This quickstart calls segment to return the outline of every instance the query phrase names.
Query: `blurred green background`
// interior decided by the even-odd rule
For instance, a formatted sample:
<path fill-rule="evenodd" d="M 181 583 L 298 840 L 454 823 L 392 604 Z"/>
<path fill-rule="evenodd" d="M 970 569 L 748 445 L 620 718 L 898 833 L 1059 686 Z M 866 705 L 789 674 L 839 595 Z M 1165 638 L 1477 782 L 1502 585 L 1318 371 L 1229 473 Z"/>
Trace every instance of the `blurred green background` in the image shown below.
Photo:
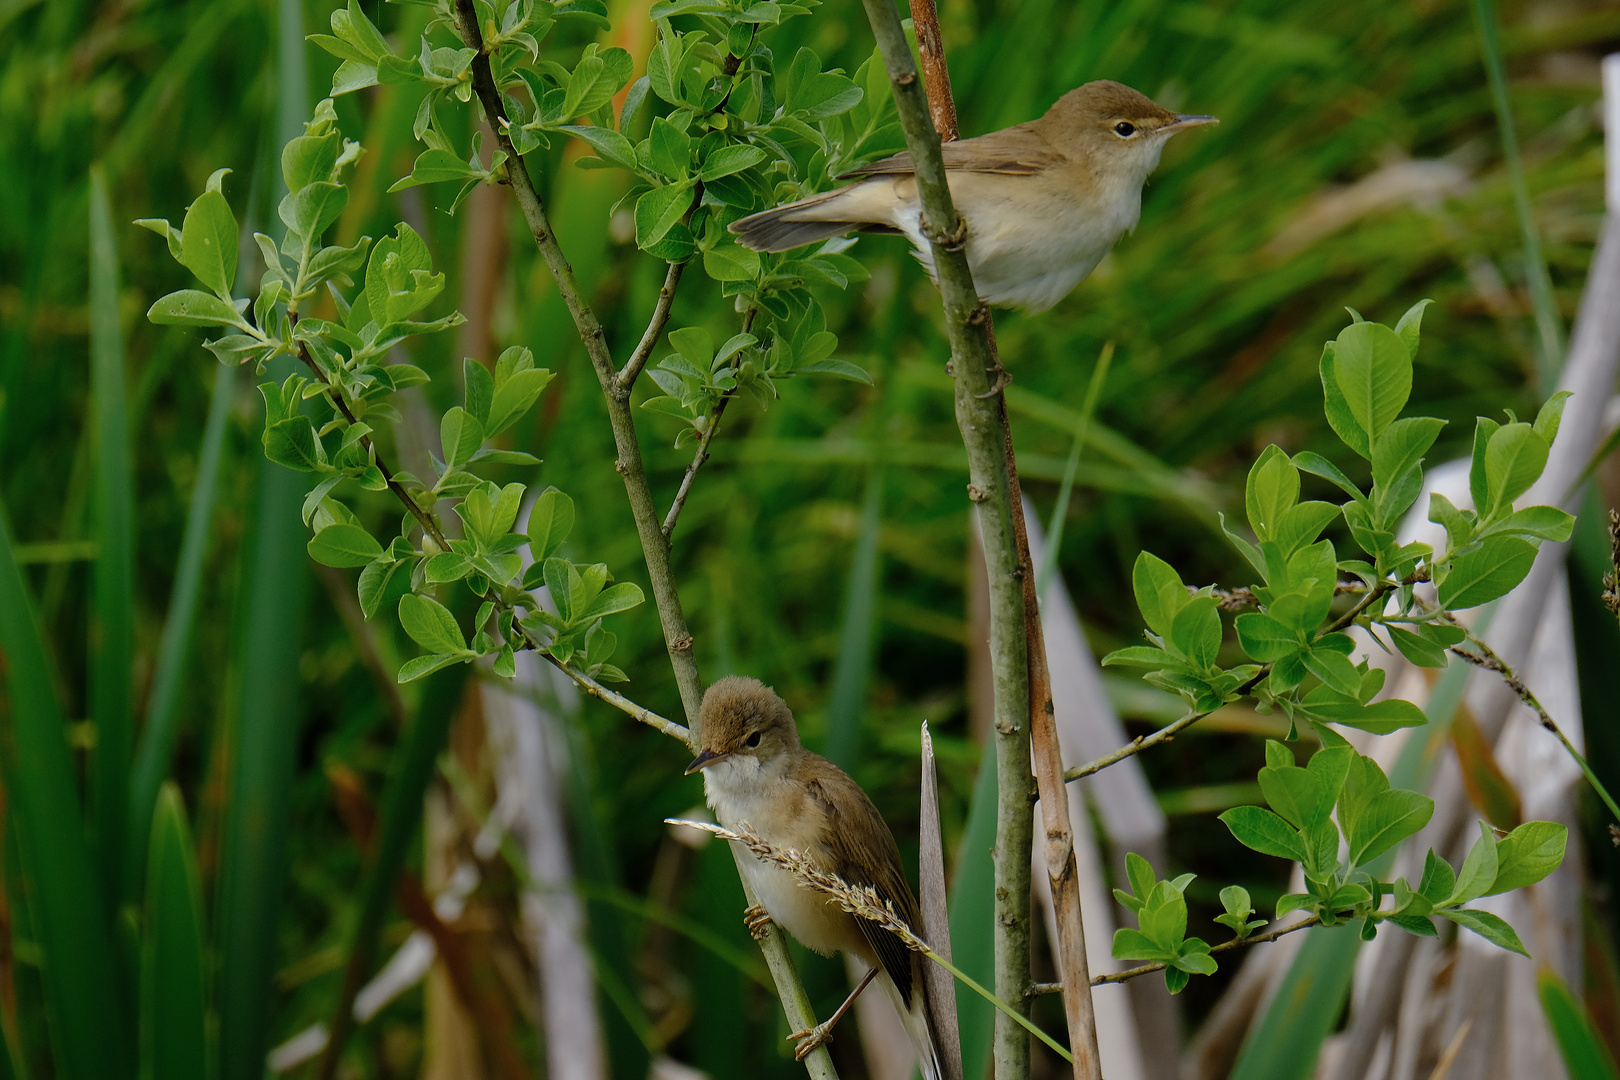
<path fill-rule="evenodd" d="M 1032 119 L 1062 92 L 1095 77 L 1126 81 L 1172 109 L 1217 114 L 1222 124 L 1173 140 L 1145 194 L 1141 224 L 1076 292 L 1048 314 L 997 318 L 1025 490 L 1048 519 L 1092 371 L 1106 341 L 1117 345 L 1069 505 L 1059 564 L 1098 653 L 1138 638 L 1128 567 L 1143 547 L 1171 560 L 1189 581 L 1242 584 L 1241 562 L 1220 535 L 1215 512 L 1241 507 L 1242 475 L 1268 442 L 1353 463 L 1321 420 L 1316 359 L 1351 307 L 1386 323 L 1429 296 L 1413 408 L 1454 421 L 1436 456 L 1461 454 L 1476 414 L 1536 408 L 1535 347 L 1521 246 L 1473 21 L 1461 0 L 1157 2 L 944 0 L 941 13 L 965 135 Z M 95 741 L 93 561 L 105 548 L 95 480 L 103 432 L 90 401 L 90 167 L 105 171 L 117 257 L 133 502 L 133 713 L 146 716 L 215 386 L 228 377 L 218 495 L 201 569 L 198 618 L 178 689 L 172 776 L 191 816 L 213 957 L 230 931 L 221 906 L 257 881 L 275 927 L 259 989 L 239 971 L 272 1045 L 327 1017 L 337 992 L 362 856 L 343 817 L 344 792 L 381 793 L 401 727 L 345 622 L 353 580 L 306 563 L 261 457 L 254 380 L 219 368 L 194 330 L 147 324 L 148 304 L 189 281 L 135 217 L 179 217 L 215 168 L 234 169 L 225 191 L 251 228 L 270 218 L 285 102 L 303 98 L 295 123 L 327 92 L 335 60 L 296 37 L 326 30 L 330 3 L 5 0 L 0 18 L 0 502 L 47 647 L 49 670 L 78 757 Z M 979 764 L 968 675 L 969 513 L 935 294 L 899 239 L 861 239 L 871 282 L 824 298 L 844 356 L 873 372 L 876 386 L 796 379 L 767 411 L 746 399 L 732 407 L 682 520 L 673 553 L 703 675 L 756 674 L 787 697 L 812 748 L 834 739 L 915 860 L 918 721 L 928 718 L 938 746 L 947 851 L 960 839 Z M 564 309 L 503 191 L 447 216 L 448 186 L 385 193 L 414 157 L 412 87 L 380 87 L 338 100 L 345 134 L 366 146 L 338 243 L 410 222 L 427 240 L 469 325 L 408 357 L 434 374 L 434 410 L 453 404 L 459 359 L 522 343 L 559 376 L 511 441 L 545 462 L 498 478 L 564 489 L 580 508 L 571 550 L 647 586 L 597 386 Z M 702 802 L 677 745 L 595 702 L 572 729 L 574 838 L 602 960 L 625 990 L 608 1015 L 618 1076 L 644 1076 L 648 1051 L 666 1051 L 719 1077 L 796 1075 L 774 999 L 713 950 L 657 932 L 628 899 L 654 893 L 666 818 Z M 1603 211 L 1599 57 L 1620 45 L 1620 4 L 1507 4 L 1500 13 L 1513 108 L 1561 320 L 1573 319 Z M 1168 875 L 1195 870 L 1193 925 L 1207 927 L 1220 884 L 1242 882 L 1264 910 L 1284 887 L 1281 864 L 1242 851 L 1212 816 L 1263 760 L 1260 734 L 1216 729 L 1142 758 L 1172 818 Z M 640 334 L 664 268 L 635 250 L 619 173 L 579 170 L 562 145 L 531 158 L 562 241 L 621 355 Z M 0 1020 L 18 1065 L 53 1076 L 29 897 L 8 812 L 0 941 Z M 463 930 L 495 993 L 513 995 L 521 1055 L 539 1044 L 504 958 L 515 952 L 514 879 L 493 863 Z M 252 849 L 272 864 L 244 870 L 226 812 L 254 745 L 225 736 L 255 706 L 271 726 L 261 792 L 286 841 Z M 353 1040 L 345 1066 L 355 1076 L 416 1076 L 425 1055 L 421 991 L 395 1001 Z M 747 955 L 734 869 L 711 847 L 659 898 Z M 631 697 L 671 717 L 680 710 L 652 605 L 616 620 Z M 778 54 L 804 43 L 851 71 L 871 53 L 870 32 L 855 0 L 831 0 L 773 40 Z M 664 417 L 638 416 L 655 494 L 667 501 L 691 457 Z M 1593 760 L 1612 785 L 1620 775 L 1615 703 L 1593 666 L 1585 713 Z M 1612 644 L 1613 624 L 1596 605 L 1602 542 L 1571 564 L 1583 641 Z M 692 274 L 670 324 L 732 332 L 731 303 Z M 1620 863 L 1606 842 L 1591 846 L 1595 948 L 1613 927 Z M 1166 706 L 1138 683 L 1109 681 L 1134 732 L 1156 727 Z M 646 55 L 646 3 L 613 0 L 614 42 Z M 398 48 L 421 31 L 421 8 L 363 5 Z M 837 1001 L 842 971 L 800 953 L 818 1008 Z M 475 718 L 461 717 L 452 743 L 473 774 L 489 775 Z M 1226 975 L 1195 981 L 1180 1003 L 1191 1031 L 1224 986 Z M 414 649 L 379 619 L 376 648 L 389 672 Z M 385 496 L 364 496 L 355 508 L 376 523 L 398 516 Z M 591 34 L 571 23 L 545 47 L 577 51 Z M 846 1077 L 864 1069 L 852 1039 L 834 1048 Z M 410 924 L 391 910 L 384 946 L 400 942 Z M 1040 1018 L 1062 1030 L 1053 999 Z"/>

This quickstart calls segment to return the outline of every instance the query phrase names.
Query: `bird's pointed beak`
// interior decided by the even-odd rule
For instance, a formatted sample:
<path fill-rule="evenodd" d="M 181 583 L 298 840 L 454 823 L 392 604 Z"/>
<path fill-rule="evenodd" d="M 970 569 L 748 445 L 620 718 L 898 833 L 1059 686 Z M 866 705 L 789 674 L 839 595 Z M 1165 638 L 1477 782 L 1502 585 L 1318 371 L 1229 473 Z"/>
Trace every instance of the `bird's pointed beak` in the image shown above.
<path fill-rule="evenodd" d="M 690 775 L 701 770 L 714 763 L 731 756 L 725 753 L 716 753 L 705 748 L 686 768 L 684 775 Z"/>
<path fill-rule="evenodd" d="M 1186 114 L 1177 114 L 1174 122 L 1159 129 L 1159 133 L 1166 135 L 1193 127 L 1218 124 L 1220 122 L 1218 118 L 1208 115 Z"/>

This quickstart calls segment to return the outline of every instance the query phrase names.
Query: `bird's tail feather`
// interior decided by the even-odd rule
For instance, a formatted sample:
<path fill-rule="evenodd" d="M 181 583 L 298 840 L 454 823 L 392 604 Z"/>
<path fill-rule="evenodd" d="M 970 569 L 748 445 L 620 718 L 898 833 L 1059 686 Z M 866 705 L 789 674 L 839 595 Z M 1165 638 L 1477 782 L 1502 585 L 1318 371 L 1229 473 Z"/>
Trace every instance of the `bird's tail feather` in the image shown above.
<path fill-rule="evenodd" d="M 944 1073 L 932 1026 L 929 1019 L 926 994 L 921 980 L 914 980 L 911 1007 L 906 1007 L 896 986 L 885 972 L 877 980 L 899 1015 L 912 1045 L 923 1080 L 944 1080 Z"/>
<path fill-rule="evenodd" d="M 889 184 L 881 191 L 868 181 L 817 195 L 742 218 L 728 226 L 742 245 L 757 251 L 780 252 L 854 231 L 893 231 L 881 211 L 893 200 Z"/>

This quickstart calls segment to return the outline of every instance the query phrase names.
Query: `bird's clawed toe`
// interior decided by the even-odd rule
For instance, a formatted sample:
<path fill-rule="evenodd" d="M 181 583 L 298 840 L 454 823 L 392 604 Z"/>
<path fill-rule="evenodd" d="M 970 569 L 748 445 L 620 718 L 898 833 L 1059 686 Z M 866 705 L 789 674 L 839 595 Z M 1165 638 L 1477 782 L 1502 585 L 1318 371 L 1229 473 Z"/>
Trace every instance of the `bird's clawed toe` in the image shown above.
<path fill-rule="evenodd" d="M 797 1032 L 788 1036 L 789 1041 L 799 1040 L 795 1052 L 795 1060 L 801 1061 L 815 1050 L 832 1040 L 832 1030 L 833 1022 L 829 1021 L 818 1025 L 810 1030 Z"/>
<path fill-rule="evenodd" d="M 756 940 L 764 940 L 773 921 L 763 905 L 756 903 L 745 910 L 743 920 L 751 936 Z"/>

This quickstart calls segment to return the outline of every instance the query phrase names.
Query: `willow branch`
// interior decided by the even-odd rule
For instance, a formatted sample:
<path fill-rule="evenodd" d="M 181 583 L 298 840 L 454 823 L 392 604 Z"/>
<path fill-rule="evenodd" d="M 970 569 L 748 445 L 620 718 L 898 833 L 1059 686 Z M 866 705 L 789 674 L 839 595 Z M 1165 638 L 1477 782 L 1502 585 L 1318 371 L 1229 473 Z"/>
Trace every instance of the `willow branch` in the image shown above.
<path fill-rule="evenodd" d="M 863 0 L 881 54 L 912 160 L 922 214 L 921 231 L 930 243 L 951 354 L 956 416 L 969 463 L 969 497 L 978 507 L 990 596 L 991 656 L 998 793 L 996 850 L 1006 854 L 995 861 L 994 973 L 996 995 L 1026 1018 L 1031 1004 L 1030 860 L 1017 854 L 1032 850 L 1034 781 L 1031 772 L 1031 711 L 1047 703 L 1032 701 L 1030 661 L 1034 645 L 1027 632 L 1024 581 L 1028 555 L 1021 556 L 1015 521 L 1016 488 L 1009 470 L 999 380 L 992 385 L 990 374 L 1000 369 L 995 357 L 988 309 L 980 302 L 965 253 L 966 227 L 954 207 L 943 164 L 940 139 L 893 0 Z M 1018 1080 L 1029 1075 L 1030 1045 L 1024 1028 L 1005 1013 L 997 1013 L 993 1051 L 998 1079 Z M 1070 1039 L 1077 1058 L 1076 1076 L 1096 1080 L 1095 1036 Z M 914 22 L 931 18 L 929 7 L 914 5 Z"/>
<path fill-rule="evenodd" d="M 499 147 L 508 155 L 507 178 L 538 250 L 557 285 L 598 378 L 606 402 L 616 448 L 616 467 L 622 476 L 647 568 L 670 660 L 689 728 L 696 722 L 702 699 L 702 683 L 692 651 L 693 638 L 685 619 L 669 558 L 669 546 L 657 517 L 630 407 L 630 386 L 621 385 L 608 350 L 601 324 L 588 304 L 553 231 L 523 159 L 511 141 L 501 95 L 496 85 L 472 0 L 455 0 L 456 26 L 465 44 L 476 51 L 471 66 L 474 90 Z M 815 1017 L 780 932 L 771 927 L 760 943 L 789 1023 L 801 1030 L 815 1027 Z M 806 1069 L 815 1080 L 836 1080 L 837 1073 L 824 1046 L 805 1058 Z M 744 896 L 750 905 L 757 899 L 743 877 Z"/>
<path fill-rule="evenodd" d="M 706 428 L 699 437 L 696 453 L 685 472 L 675 497 L 661 526 L 661 531 L 666 541 L 672 536 L 675 525 L 686 502 L 697 472 L 710 456 L 709 448 L 725 409 L 734 396 L 735 392 L 723 394 L 707 418 Z"/>
<path fill-rule="evenodd" d="M 1253 945 L 1272 942 L 1291 933 L 1321 924 L 1320 915 L 1311 917 L 1264 934 L 1229 940 L 1210 948 L 1210 954 L 1222 953 Z M 1167 964 L 1156 962 L 1134 968 L 1099 976 L 1090 981 L 1093 986 L 1123 982 L 1142 975 L 1164 970 Z"/>
<path fill-rule="evenodd" d="M 630 391 L 648 361 L 670 317 L 675 294 L 685 268 L 685 263 L 671 262 L 668 266 L 666 277 L 647 328 L 635 350 L 615 378 L 615 383 L 621 390 Z"/>
<path fill-rule="evenodd" d="M 1069 769 L 1064 774 L 1065 782 L 1072 782 L 1093 774 L 1159 744 L 1173 740 L 1177 735 L 1199 721 L 1211 715 L 1214 710 L 1189 713 L 1150 735 L 1136 738 L 1129 744 L 1080 766 Z M 1381 581 L 1350 609 L 1330 623 L 1324 633 L 1332 633 L 1347 628 L 1375 604 L 1386 597 L 1398 587 L 1394 581 Z M 1260 670 L 1236 691 L 1238 698 L 1247 695 L 1269 675 L 1272 665 L 1267 663 L 1260 666 Z M 1225 594 L 1232 602 L 1243 603 L 1241 595 L 1249 590 L 1233 590 Z M 1340 591 L 1353 592 L 1354 588 L 1341 583 Z"/>

